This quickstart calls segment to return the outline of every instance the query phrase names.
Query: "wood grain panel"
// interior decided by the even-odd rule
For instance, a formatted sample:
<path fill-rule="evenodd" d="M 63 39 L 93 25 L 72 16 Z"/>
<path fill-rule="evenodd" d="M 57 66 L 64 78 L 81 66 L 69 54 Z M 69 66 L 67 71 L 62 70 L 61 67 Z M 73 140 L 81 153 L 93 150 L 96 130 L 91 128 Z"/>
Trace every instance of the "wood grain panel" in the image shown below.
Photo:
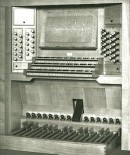
<path fill-rule="evenodd" d="M 5 122 L 0 122 L 0 134 L 5 134 Z"/>
<path fill-rule="evenodd" d="M 33 84 L 35 85 L 31 84 L 27 84 L 29 85 L 25 85 L 25 89 L 27 97 L 27 101 L 29 105 L 35 105 L 33 104 L 41 105 L 45 105 L 49 104 L 50 105 L 52 104 L 51 97 L 51 90 L 49 85 L 43 84 L 45 85 Z"/>
<path fill-rule="evenodd" d="M 112 25 L 114 24 L 119 25 L 117 24 L 121 25 L 122 23 L 122 18 L 121 20 L 122 15 L 121 17 L 122 14 L 121 5 L 119 4 L 115 5 L 111 6 L 113 5 L 109 6 L 108 5 L 105 9 L 105 25 L 110 25 L 108 24 Z"/>
<path fill-rule="evenodd" d="M 2 81 L 0 81 L 0 123 L 4 123 L 5 121 L 5 83 Z"/>
<path fill-rule="evenodd" d="M 68 114 L 69 113 L 73 114 L 73 106 L 72 99 L 83 99 L 85 114 L 112 117 L 112 116 L 117 117 L 121 117 L 120 113 L 121 109 L 121 87 L 119 86 L 112 86 L 95 84 L 95 82 L 77 82 L 75 86 L 75 82 L 71 81 L 67 82 L 64 81 L 60 82 L 53 80 L 48 80 L 44 81 L 40 80 L 36 80 L 32 82 L 21 82 L 20 85 L 20 91 L 23 108 L 23 115 L 25 115 L 27 111 L 45 112 L 60 113 L 64 113 Z"/>
<path fill-rule="evenodd" d="M 107 107 L 106 102 L 106 97 L 105 88 L 85 88 L 85 93 L 86 103 L 85 104 L 86 108 L 106 108 Z"/>
<path fill-rule="evenodd" d="M 23 114 L 25 115 L 27 111 L 38 112 L 43 112 L 47 113 L 45 112 L 55 113 L 59 113 L 64 114 L 62 113 L 67 114 L 72 114 L 73 112 L 73 106 L 67 106 L 53 105 L 29 105 L 27 104 L 23 106 Z"/>
<path fill-rule="evenodd" d="M 80 144 L 82 143 L 66 142 L 62 141 L 48 140 L 42 140 L 30 138 L 17 137 L 9 136 L 0 136 L 0 148 L 5 149 L 9 149 L 25 151 L 37 152 L 46 153 L 62 155 L 97 155 L 105 155 L 105 151 L 106 147 L 105 144 L 100 144 L 84 143 Z"/>
<path fill-rule="evenodd" d="M 4 7 L 0 7 L 0 133 L 3 134 L 5 133 L 5 9 Z"/>
<path fill-rule="evenodd" d="M 73 106 L 72 99 L 83 99 L 83 100 L 85 99 L 84 95 L 84 91 L 83 88 L 79 88 L 74 86 L 52 86 L 53 93 L 52 96 L 52 101 L 56 101 L 55 100 L 57 101 L 53 104 L 55 105 L 59 105 L 68 106 L 72 107 Z M 56 97 L 57 99 L 57 100 L 55 99 Z"/>
<path fill-rule="evenodd" d="M 20 124 L 20 121 L 22 113 L 22 103 L 20 94 L 19 83 L 17 82 L 12 82 L 12 91 L 11 95 L 12 93 L 11 104 L 11 110 L 10 108 L 11 116 L 10 120 L 11 122 L 11 127 L 10 131 L 11 130 L 15 128 L 19 128 Z"/>
<path fill-rule="evenodd" d="M 120 141 L 121 141 L 120 137 L 117 137 L 117 139 L 112 141 L 107 147 L 106 152 L 106 154 L 111 155 L 120 155 L 118 154 L 117 154 L 115 150 L 119 149 L 118 150 L 119 152 L 120 146 Z M 118 148 L 118 146 L 119 146 L 119 147 Z"/>
<path fill-rule="evenodd" d="M 23 108 L 25 104 L 26 106 L 28 104 L 27 99 L 26 90 L 25 89 L 25 85 L 21 83 L 19 83 L 19 87 L 21 99 L 22 104 Z"/>
<path fill-rule="evenodd" d="M 5 45 L 5 63 L 6 61 L 5 70 L 5 84 L 6 82 L 5 89 L 5 94 L 6 92 L 5 101 L 6 104 L 5 105 L 6 116 L 5 114 L 5 132 L 8 133 L 10 132 L 11 128 L 11 122 L 12 124 L 11 119 L 11 82 L 9 78 L 9 75 L 11 71 L 11 32 L 10 34 L 11 30 L 11 7 L 5 7 L 5 30 L 6 28 L 5 35 L 5 42 L 6 40 Z"/>
<path fill-rule="evenodd" d="M 129 1 L 125 1 L 122 6 L 122 149 L 125 150 L 130 150 L 130 141 L 129 136 L 130 130 L 129 130 L 130 112 L 130 73 L 129 75 L 130 69 L 130 35 L 130 16 L 130 3 Z"/>
<path fill-rule="evenodd" d="M 4 81 L 5 79 L 5 8 L 4 7 L 0 7 L 0 80 Z"/>
<path fill-rule="evenodd" d="M 57 106 L 63 105 L 64 107 L 66 104 L 66 98 L 65 91 L 64 87 L 60 86 L 62 87 L 58 87 L 56 88 L 57 92 L 56 90 L 57 94 L 57 96 L 58 102 L 54 104 Z M 52 95 L 53 97 L 53 94 Z"/>
<path fill-rule="evenodd" d="M 122 92 L 121 88 L 116 88 L 110 89 L 112 88 L 106 88 L 106 94 L 107 108 L 110 109 L 121 109 L 121 104 L 122 96 Z"/>
<path fill-rule="evenodd" d="M 26 93 L 27 97 L 27 101 L 29 105 L 37 104 L 37 105 L 42 103 L 40 103 L 39 94 L 39 87 L 38 86 L 26 85 L 25 88 Z"/>

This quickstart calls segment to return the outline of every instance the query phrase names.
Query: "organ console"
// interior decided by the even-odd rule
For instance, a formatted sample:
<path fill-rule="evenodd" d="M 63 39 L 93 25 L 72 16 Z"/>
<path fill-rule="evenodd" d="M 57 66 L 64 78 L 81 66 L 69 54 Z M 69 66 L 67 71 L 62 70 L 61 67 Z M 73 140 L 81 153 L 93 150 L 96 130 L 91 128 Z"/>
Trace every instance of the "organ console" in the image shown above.
<path fill-rule="evenodd" d="M 4 97 L 0 93 L 0 105 L 3 105 L 1 112 L 5 117 L 1 116 L 0 123 L 3 127 L 0 127 L 0 149 L 5 149 L 52 154 L 61 155 L 114 155 L 122 150 L 130 150 L 130 126 L 129 122 L 130 118 L 129 110 L 130 106 L 130 98 L 129 94 L 130 88 L 129 74 L 130 66 L 129 56 L 130 49 L 129 45 L 130 35 L 129 25 L 130 21 L 129 17 L 130 13 L 130 4 L 128 0 L 117 0 L 113 1 L 99 0 L 84 0 L 68 1 L 62 0 L 46 1 L 36 1 L 32 0 L 28 1 L 18 2 L 11 0 L 11 2 L 4 3 L 0 10 L 0 14 L 3 13 L 5 18 L 0 15 L 0 20 L 5 27 L 5 31 L 0 32 L 0 43 L 2 52 L 0 60 L 5 66 L 0 67 L 0 89 Z M 6 37 L 3 40 L 2 36 Z"/>

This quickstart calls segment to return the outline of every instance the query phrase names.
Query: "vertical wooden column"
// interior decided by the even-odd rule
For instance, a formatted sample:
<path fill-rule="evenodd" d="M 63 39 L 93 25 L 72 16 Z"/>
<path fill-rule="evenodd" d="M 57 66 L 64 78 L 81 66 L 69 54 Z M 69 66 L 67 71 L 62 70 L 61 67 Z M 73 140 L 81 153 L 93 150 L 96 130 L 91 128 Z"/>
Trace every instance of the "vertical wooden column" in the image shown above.
<path fill-rule="evenodd" d="M 5 9 L 4 7 L 0 7 L 0 134 L 4 134 L 5 132 Z"/>
<path fill-rule="evenodd" d="M 6 29 L 5 34 L 5 63 L 6 61 L 5 69 L 5 83 L 6 81 L 5 89 L 5 112 L 6 110 L 5 117 L 5 127 L 6 125 L 5 131 L 6 133 L 10 133 L 11 127 L 11 109 L 12 105 L 10 104 L 12 104 L 11 99 L 11 82 L 10 78 L 11 68 L 11 55 L 12 57 L 11 50 L 11 41 L 12 33 L 11 29 L 12 21 L 11 23 L 12 19 L 12 10 L 10 6 L 6 7 L 5 8 L 5 31 Z"/>
<path fill-rule="evenodd" d="M 130 150 L 130 44 L 129 46 L 130 42 L 130 1 L 127 0 L 123 2 L 122 7 L 122 149 L 125 150 Z"/>

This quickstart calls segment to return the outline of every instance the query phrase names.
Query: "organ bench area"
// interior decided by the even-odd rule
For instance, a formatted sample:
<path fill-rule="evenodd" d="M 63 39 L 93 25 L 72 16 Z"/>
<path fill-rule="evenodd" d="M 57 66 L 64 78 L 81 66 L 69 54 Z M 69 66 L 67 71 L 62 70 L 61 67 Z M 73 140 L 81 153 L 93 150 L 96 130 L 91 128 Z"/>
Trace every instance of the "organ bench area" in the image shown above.
<path fill-rule="evenodd" d="M 5 107 L 4 118 L 0 120 L 4 126 L 0 128 L 0 149 L 4 149 L 43 153 L 61 155 L 115 155 L 117 150 L 130 150 L 130 98 L 129 94 L 130 90 L 129 72 L 130 68 L 130 49 L 129 45 L 130 39 L 130 32 L 129 28 L 130 24 L 129 18 L 130 14 L 130 2 L 127 0 L 104 1 L 106 0 L 79 0 L 73 1 L 55 0 L 51 1 L 43 0 L 34 1 L 34 0 L 20 2 L 13 1 L 4 3 L 0 11 L 4 10 L 5 22 L 3 22 L 3 28 L 5 25 L 5 32 L 0 33 L 1 38 L 0 42 L 5 58 L 5 91 L 5 101 L 4 99 Z M 3 41 L 2 36 L 6 39 Z"/>

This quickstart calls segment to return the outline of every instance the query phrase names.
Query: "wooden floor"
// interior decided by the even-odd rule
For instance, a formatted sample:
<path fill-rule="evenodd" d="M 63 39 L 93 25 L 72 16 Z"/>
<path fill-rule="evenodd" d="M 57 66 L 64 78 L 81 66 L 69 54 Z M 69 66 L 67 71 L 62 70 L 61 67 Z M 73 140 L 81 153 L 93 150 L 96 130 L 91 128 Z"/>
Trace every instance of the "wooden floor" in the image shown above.
<path fill-rule="evenodd" d="M 26 152 L 16 151 L 4 150 L 0 150 L 0 155 L 50 155 L 48 154 L 38 153 Z"/>
<path fill-rule="evenodd" d="M 119 149 L 115 150 L 111 155 L 130 155 L 130 151 L 122 151 Z"/>

